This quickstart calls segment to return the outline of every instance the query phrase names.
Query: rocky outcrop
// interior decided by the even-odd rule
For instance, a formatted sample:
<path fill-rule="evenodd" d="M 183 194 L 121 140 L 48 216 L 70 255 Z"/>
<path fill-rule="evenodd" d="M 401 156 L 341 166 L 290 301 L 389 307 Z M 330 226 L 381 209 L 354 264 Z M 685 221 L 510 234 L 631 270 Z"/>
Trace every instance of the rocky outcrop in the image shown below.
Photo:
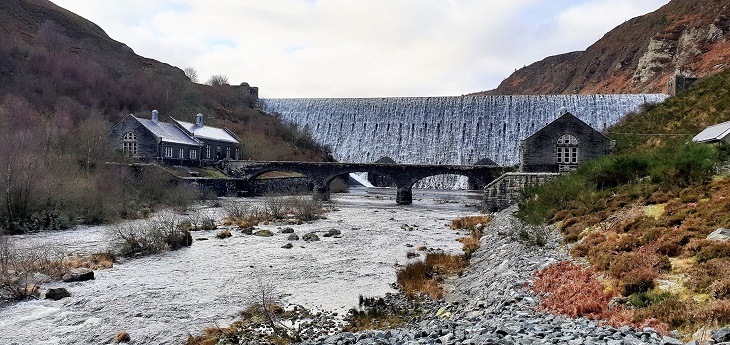
<path fill-rule="evenodd" d="M 676 73 L 692 77 L 702 77 L 716 73 L 730 66 L 730 8 L 726 1 L 716 0 L 699 1 L 691 0 L 673 0 L 655 12 L 629 20 L 609 32 L 584 51 L 575 52 L 549 57 L 518 70 L 502 82 L 497 89 L 476 94 L 554 94 L 637 93 L 667 93 L 667 83 Z"/>

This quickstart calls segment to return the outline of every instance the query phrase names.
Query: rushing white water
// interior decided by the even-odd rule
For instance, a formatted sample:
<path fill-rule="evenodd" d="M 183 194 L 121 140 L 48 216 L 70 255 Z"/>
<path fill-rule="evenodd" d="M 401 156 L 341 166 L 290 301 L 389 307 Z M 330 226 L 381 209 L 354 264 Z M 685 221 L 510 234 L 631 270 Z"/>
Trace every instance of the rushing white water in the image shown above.
<path fill-rule="evenodd" d="M 503 166 L 517 165 L 519 158 L 519 142 L 555 119 L 561 107 L 600 131 L 616 123 L 626 114 L 637 110 L 642 104 L 663 102 L 668 96 L 664 94 L 605 94 L 600 95 L 481 96 L 394 98 L 330 98 L 308 99 L 261 99 L 259 105 L 266 112 L 279 114 L 283 120 L 309 129 L 317 143 L 331 146 L 335 159 L 345 162 L 373 162 L 385 156 L 389 157 L 400 163 L 445 164 L 473 164 L 486 157 Z"/>
<path fill-rule="evenodd" d="M 472 193 L 437 192 L 427 195 L 414 190 L 414 204 L 408 207 L 395 205 L 393 189 L 377 189 L 365 194 L 361 187 L 346 195 L 334 195 L 337 210 L 327 214 L 328 219 L 306 224 L 292 226 L 300 236 L 312 231 L 342 230 L 342 238 L 324 237 L 318 242 L 292 241 L 293 249 L 281 249 L 288 235 L 279 233 L 277 224 L 259 226 L 275 233 L 274 237 L 259 237 L 233 232 L 233 237 L 223 240 L 215 238 L 216 231 L 195 232 L 193 246 L 184 249 L 125 261 L 110 269 L 96 271 L 96 280 L 74 283 L 53 283 L 42 287 L 66 287 L 73 296 L 59 301 L 37 300 L 16 303 L 0 309 L 0 344 L 110 344 L 115 332 L 128 331 L 136 344 L 183 344 L 187 334 L 197 334 L 207 327 L 228 325 L 245 306 L 256 275 L 262 275 L 276 284 L 281 292 L 287 294 L 286 302 L 299 304 L 311 309 L 343 312 L 357 305 L 358 295 L 377 296 L 393 291 L 390 285 L 395 281 L 396 264 L 405 264 L 407 252 L 419 246 L 443 249 L 448 252 L 459 252 L 461 245 L 454 238 L 464 235 L 447 228 L 450 219 L 474 213 L 465 203 L 476 203 L 466 197 Z M 59 232 L 50 232 L 15 238 L 20 246 L 51 242 L 77 254 L 108 250 L 110 226 L 97 226 Z M 221 215 L 221 208 L 203 208 L 202 212 Z M 417 225 L 414 231 L 403 230 L 402 224 Z M 243 199 L 243 202 L 257 203 L 257 199 Z"/>

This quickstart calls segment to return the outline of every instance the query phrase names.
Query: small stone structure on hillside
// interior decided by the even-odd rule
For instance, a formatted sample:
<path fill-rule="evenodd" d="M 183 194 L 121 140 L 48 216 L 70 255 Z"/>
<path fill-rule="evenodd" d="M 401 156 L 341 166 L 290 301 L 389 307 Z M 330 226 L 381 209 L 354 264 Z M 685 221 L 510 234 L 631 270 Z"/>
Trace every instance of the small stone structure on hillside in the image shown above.
<path fill-rule="evenodd" d="M 506 173 L 486 186 L 483 205 L 485 210 L 494 212 L 504 209 L 518 201 L 526 188 L 544 184 L 556 178 L 562 173 L 574 170 L 583 162 L 609 154 L 614 144 L 610 139 L 570 113 L 561 110 L 562 115 L 521 142 L 520 149 L 520 172 Z"/>

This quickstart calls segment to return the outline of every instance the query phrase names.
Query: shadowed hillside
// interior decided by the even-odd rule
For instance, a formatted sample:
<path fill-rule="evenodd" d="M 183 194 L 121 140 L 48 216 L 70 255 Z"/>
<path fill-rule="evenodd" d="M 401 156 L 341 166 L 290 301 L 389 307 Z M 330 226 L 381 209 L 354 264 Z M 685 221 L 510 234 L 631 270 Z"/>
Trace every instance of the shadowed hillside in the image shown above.
<path fill-rule="evenodd" d="M 0 231 L 20 232 L 31 229 L 61 228 L 78 223 L 98 223 L 121 217 L 137 217 L 157 207 L 168 205 L 182 205 L 199 196 L 199 192 L 178 185 L 165 174 L 149 173 L 140 177 L 105 163 L 127 161 L 105 142 L 105 132 L 115 123 L 130 113 L 149 119 L 151 109 L 158 109 L 163 121 L 168 116 L 194 123 L 196 113 L 204 113 L 207 124 L 228 128 L 242 138 L 242 151 L 244 159 L 289 160 L 321 160 L 330 158 L 323 148 L 313 142 L 308 134 L 252 107 L 255 99 L 248 94 L 248 87 L 218 83 L 202 85 L 191 82 L 181 69 L 158 61 L 138 56 L 126 45 L 112 39 L 98 26 L 45 0 L 5 0 L 0 3 L 0 164 L 0 201 Z"/>

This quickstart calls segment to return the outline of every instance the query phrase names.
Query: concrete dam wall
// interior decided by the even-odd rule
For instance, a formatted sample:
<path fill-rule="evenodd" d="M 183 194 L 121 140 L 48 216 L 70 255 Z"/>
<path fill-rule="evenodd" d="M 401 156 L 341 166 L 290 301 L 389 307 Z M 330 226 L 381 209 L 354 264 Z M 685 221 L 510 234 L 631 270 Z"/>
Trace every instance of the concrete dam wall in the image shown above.
<path fill-rule="evenodd" d="M 284 121 L 308 128 L 317 142 L 332 147 L 334 158 L 343 162 L 374 162 L 383 157 L 389 157 L 399 163 L 444 164 L 470 165 L 487 158 L 503 166 L 517 165 L 519 158 L 519 142 L 555 119 L 563 108 L 600 131 L 616 123 L 627 113 L 638 110 L 644 103 L 660 103 L 669 96 L 664 94 L 607 94 L 602 95 L 467 96 L 447 97 L 281 99 L 260 99 L 259 106 L 262 110 L 280 116 Z M 425 182 L 422 186 L 442 188 L 465 188 L 466 179 L 453 177 L 437 177 Z"/>

